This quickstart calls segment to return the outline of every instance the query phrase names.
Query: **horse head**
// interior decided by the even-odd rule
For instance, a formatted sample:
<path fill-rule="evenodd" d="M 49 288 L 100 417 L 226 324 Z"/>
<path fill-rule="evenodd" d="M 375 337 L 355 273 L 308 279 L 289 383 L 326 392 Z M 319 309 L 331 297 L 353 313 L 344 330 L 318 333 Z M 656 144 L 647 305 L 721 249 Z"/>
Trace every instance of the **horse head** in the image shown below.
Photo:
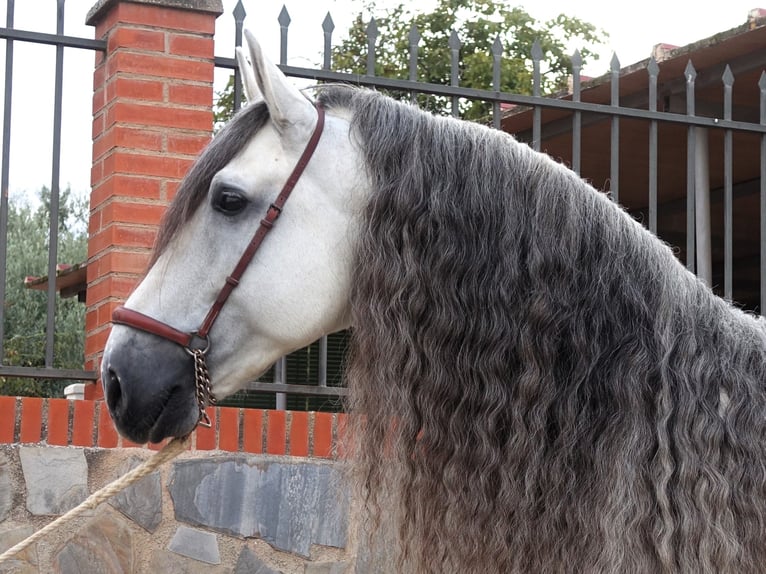
<path fill-rule="evenodd" d="M 189 172 L 166 215 L 150 269 L 118 313 L 104 353 L 101 371 L 106 403 L 121 434 L 139 443 L 188 434 L 198 422 L 199 412 L 195 386 L 193 349 L 185 348 L 187 335 L 191 346 L 204 347 L 204 365 L 209 369 L 210 389 L 215 398 L 231 394 L 264 372 L 280 357 L 348 324 L 348 293 L 350 288 L 355 219 L 366 184 L 359 171 L 360 158 L 349 134 L 349 122 L 341 116 L 328 114 L 324 126 L 318 125 L 320 110 L 288 81 L 278 68 L 267 60 L 256 40 L 248 33 L 251 65 L 241 50 L 237 53 L 249 104 L 217 135 Z M 236 278 L 235 270 L 258 228 L 262 234 L 257 249 Z M 211 321 L 210 312 L 225 285 L 231 293 Z M 288 180 L 295 179 L 287 205 L 276 207 Z M 204 324 L 204 342 L 193 335 Z M 315 149 L 305 151 L 313 136 Z"/>

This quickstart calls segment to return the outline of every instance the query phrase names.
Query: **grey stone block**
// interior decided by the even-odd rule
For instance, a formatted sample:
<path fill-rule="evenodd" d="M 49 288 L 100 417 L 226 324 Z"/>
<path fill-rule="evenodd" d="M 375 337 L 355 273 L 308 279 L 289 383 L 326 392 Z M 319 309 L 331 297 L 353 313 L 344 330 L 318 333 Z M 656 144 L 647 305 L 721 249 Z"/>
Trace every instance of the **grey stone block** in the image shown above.
<path fill-rule="evenodd" d="M 39 574 L 38 564 L 37 543 L 33 545 L 13 556 L 11 559 L 0 566 L 0 573 L 27 574 Z M 0 531 L 0 554 L 24 540 L 35 532 L 35 528 L 31 526 L 20 526 Z"/>
<path fill-rule="evenodd" d="M 230 567 L 220 566 L 211 567 L 211 565 L 181 556 L 167 550 L 155 550 L 152 554 L 148 567 L 145 572 L 149 574 L 231 574 L 232 571 Z"/>
<path fill-rule="evenodd" d="M 262 561 L 253 550 L 248 547 L 244 547 L 239 557 L 234 570 L 234 574 L 282 574 L 282 572 L 271 568 Z"/>
<path fill-rule="evenodd" d="M 184 526 L 179 526 L 169 544 L 168 549 L 183 556 L 209 564 L 221 564 L 218 543 L 215 534 L 194 529 Z"/>
<path fill-rule="evenodd" d="M 88 495 L 87 483 L 88 469 L 86 460 L 82 449 L 71 448 L 29 447 L 22 446 L 19 451 L 27 493 L 27 508 L 30 513 L 37 515 L 63 514 L 83 501 Z"/>
<path fill-rule="evenodd" d="M 14 483 L 11 471 L 11 462 L 5 454 L 0 453 L 0 522 L 5 521 L 8 517 L 13 506 L 14 488 Z"/>
<path fill-rule="evenodd" d="M 345 562 L 326 562 L 322 563 L 307 563 L 304 567 L 304 574 L 346 574 L 348 571 L 348 564 Z"/>
<path fill-rule="evenodd" d="M 162 500 L 161 479 L 159 471 L 155 471 L 124 490 L 110 500 L 110 504 L 150 533 L 154 532 L 160 524 L 162 519 Z M 123 469 L 120 475 L 124 474 L 141 463 L 140 459 L 133 459 Z"/>
<path fill-rule="evenodd" d="M 312 543 L 345 548 L 348 516 L 348 498 L 342 486 L 341 474 L 335 467 L 326 464 L 310 463 L 292 464 L 251 459 L 233 458 L 223 458 L 215 460 L 189 460 L 176 462 L 173 467 L 169 488 L 174 504 L 176 519 L 191 524 L 203 526 L 233 535 L 245 537 L 260 537 L 278 549 L 308 557 Z"/>
<path fill-rule="evenodd" d="M 118 516 L 104 513 L 93 519 L 61 548 L 55 554 L 52 562 L 54 574 L 79 574 L 87 572 L 89 574 L 131 574 L 134 570 L 134 550 L 133 537 L 126 522 Z"/>

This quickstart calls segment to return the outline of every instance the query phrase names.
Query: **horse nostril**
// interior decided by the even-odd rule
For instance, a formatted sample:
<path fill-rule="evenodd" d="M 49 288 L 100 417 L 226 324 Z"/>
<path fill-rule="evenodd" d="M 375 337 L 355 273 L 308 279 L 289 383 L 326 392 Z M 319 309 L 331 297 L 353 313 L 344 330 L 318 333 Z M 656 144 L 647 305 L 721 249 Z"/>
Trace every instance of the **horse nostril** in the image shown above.
<path fill-rule="evenodd" d="M 105 394 L 105 398 L 109 409 L 112 413 L 115 413 L 121 402 L 122 394 L 121 383 L 120 385 L 119 377 L 113 369 L 109 368 L 107 371 L 105 379 L 103 382 Z"/>

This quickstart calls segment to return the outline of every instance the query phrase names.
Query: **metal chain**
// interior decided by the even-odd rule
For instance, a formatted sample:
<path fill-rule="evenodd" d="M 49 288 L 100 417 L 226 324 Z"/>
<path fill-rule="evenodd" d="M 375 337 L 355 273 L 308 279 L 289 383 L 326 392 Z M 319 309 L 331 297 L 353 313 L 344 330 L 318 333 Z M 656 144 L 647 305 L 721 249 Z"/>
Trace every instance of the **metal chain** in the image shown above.
<path fill-rule="evenodd" d="M 209 428 L 213 425 L 206 411 L 207 405 L 216 405 L 216 400 L 212 392 L 209 373 L 205 359 L 205 350 L 199 349 L 190 350 L 194 360 L 196 395 L 199 412 L 199 420 L 198 425 Z"/>

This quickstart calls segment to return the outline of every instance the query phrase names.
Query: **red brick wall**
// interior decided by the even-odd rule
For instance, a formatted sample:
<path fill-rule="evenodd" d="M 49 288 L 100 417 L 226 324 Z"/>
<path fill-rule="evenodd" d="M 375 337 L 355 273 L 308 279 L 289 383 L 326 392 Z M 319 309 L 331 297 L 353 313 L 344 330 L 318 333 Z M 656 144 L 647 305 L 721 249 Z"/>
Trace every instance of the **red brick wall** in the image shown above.
<path fill-rule="evenodd" d="M 160 220 L 182 177 L 211 136 L 213 124 L 212 112 L 214 57 L 213 36 L 217 14 L 206 2 L 186 2 L 187 8 L 177 8 L 178 2 L 155 0 L 123 0 L 107 2 L 89 16 L 88 23 L 95 26 L 95 37 L 107 40 L 107 52 L 96 56 L 93 103 L 93 162 L 88 257 L 85 369 L 98 370 L 110 326 L 111 313 L 129 294 L 145 269 Z M 103 397 L 100 384 L 87 387 L 86 399 L 99 399 Z"/>
<path fill-rule="evenodd" d="M 198 451 L 209 450 L 321 458 L 336 458 L 342 454 L 339 448 L 346 422 L 346 414 L 317 413 L 212 407 L 207 410 L 214 427 L 208 429 L 200 427 L 194 432 L 191 448 Z M 0 396 L 0 444 L 22 444 L 26 443 L 86 447 L 140 447 L 118 436 L 103 401 L 74 401 L 63 399 L 20 398 Z M 148 444 L 148 448 L 155 450 L 162 445 Z"/>

